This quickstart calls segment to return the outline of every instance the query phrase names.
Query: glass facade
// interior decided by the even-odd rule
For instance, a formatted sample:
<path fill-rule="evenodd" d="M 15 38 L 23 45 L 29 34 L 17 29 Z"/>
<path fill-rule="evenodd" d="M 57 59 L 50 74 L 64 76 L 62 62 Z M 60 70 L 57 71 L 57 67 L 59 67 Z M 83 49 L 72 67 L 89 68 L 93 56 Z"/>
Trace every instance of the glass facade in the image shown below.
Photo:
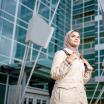
<path fill-rule="evenodd" d="M 103 47 L 100 51 L 99 48 L 97 51 L 96 46 L 97 48 L 100 47 L 96 45 L 100 45 L 103 44 L 103 32 L 104 28 L 102 20 L 96 20 L 96 17 L 101 15 L 98 5 L 98 4 L 97 0 L 73 0 L 73 28 L 78 30 L 79 32 L 80 30 L 81 36 L 81 43 L 80 50 L 86 59 L 88 59 L 89 63 L 94 67 L 95 71 L 93 72 L 92 79 L 91 83 L 87 84 L 86 87 L 87 94 L 89 101 L 91 100 L 93 95 L 96 88 L 97 83 L 95 82 L 95 78 L 96 76 L 100 76 L 102 72 L 102 64 L 104 56 L 103 55 L 103 50 L 104 52 Z M 95 100 L 97 98 L 103 85 L 104 84 L 100 83 L 94 97 Z M 103 103 L 103 96 L 102 94 L 101 102 L 98 103 L 104 104 Z M 94 100 L 89 104 L 92 104 L 96 101 Z"/>
<path fill-rule="evenodd" d="M 34 11 L 35 5 L 35 0 L 16 0 L 18 1 L 13 0 L 11 1 L 1 0 L 0 5 L 1 3 L 0 12 L 0 41 L 2 45 L 3 43 L 3 46 L 0 46 L 0 55 L 1 63 L 7 64 L 10 63 L 10 64 L 16 60 L 21 62 L 22 61 L 25 47 L 25 40 L 28 24 L 28 23 L 32 16 Z M 54 19 L 52 23 L 52 25 L 55 29 L 55 31 L 50 43 L 48 49 L 43 49 L 42 53 L 44 57 L 47 57 L 52 58 L 54 53 L 57 49 L 61 49 L 63 45 L 63 38 L 65 34 L 70 28 L 70 26 L 71 2 L 67 0 L 66 1 L 62 0 L 64 1 L 61 1 L 54 17 Z M 43 19 L 49 23 L 51 20 L 57 4 L 58 0 L 51 0 L 49 1 L 43 0 L 39 2 L 38 3 L 38 12 L 43 18 Z M 32 58 L 31 59 L 33 58 L 35 53 L 37 53 L 39 46 L 33 45 L 30 47 L 32 52 L 30 54 Z M 5 47 L 5 49 L 2 48 Z M 8 3 L 9 1 L 9 5 Z"/>
<path fill-rule="evenodd" d="M 54 54 L 57 50 L 62 49 L 64 36 L 66 32 L 70 30 L 71 26 L 71 15 L 72 9 L 70 0 L 60 0 L 62 1 L 56 0 L 0 0 L 0 79 L 0 92 L 4 92 L 5 93 L 0 93 L 0 98 L 4 98 L 0 100 L 0 104 L 6 103 L 7 99 L 5 98 L 7 93 L 6 89 L 8 88 L 8 85 L 15 85 L 17 82 L 21 65 L 23 59 L 24 53 L 26 46 L 26 44 L 25 40 L 28 27 L 29 20 L 31 19 L 35 10 L 36 10 L 39 15 L 49 24 L 53 17 L 53 20 L 51 26 L 55 28 L 55 30 L 51 40 L 47 49 L 42 49 L 41 55 L 40 55 L 38 64 L 36 67 L 36 69 L 40 68 L 40 70 L 36 71 L 33 75 L 31 80 L 29 86 L 33 86 L 44 89 L 47 89 L 47 78 L 50 78 L 49 73 L 51 64 L 53 57 Z M 25 72 L 28 78 L 28 76 L 32 67 L 33 63 L 35 60 L 37 56 L 40 46 L 39 46 L 35 44 L 31 44 L 29 48 L 29 52 L 27 60 L 28 63 L 26 65 Z M 4 75 L 6 81 L 4 81 Z M 44 83 L 42 84 L 36 84 L 38 83 Z M 58 1 L 59 3 L 59 5 L 58 6 Z"/>

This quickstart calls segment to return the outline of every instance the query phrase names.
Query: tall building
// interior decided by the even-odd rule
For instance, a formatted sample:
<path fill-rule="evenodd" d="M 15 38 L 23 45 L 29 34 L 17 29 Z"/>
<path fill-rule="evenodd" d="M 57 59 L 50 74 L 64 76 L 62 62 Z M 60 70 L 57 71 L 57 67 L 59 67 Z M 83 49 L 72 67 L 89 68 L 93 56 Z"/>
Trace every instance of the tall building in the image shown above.
<path fill-rule="evenodd" d="M 100 76 L 102 72 L 102 64 L 104 56 L 103 55 L 104 48 L 103 43 L 103 36 L 104 36 L 103 32 L 104 28 L 99 7 L 99 2 L 98 4 L 97 0 L 73 0 L 73 29 L 76 29 L 80 31 L 81 33 L 81 41 L 80 50 L 84 56 L 86 58 L 87 58 L 90 63 L 94 68 L 95 72 L 94 70 L 91 81 L 86 85 L 86 88 L 88 99 L 90 103 L 91 104 L 93 104 L 96 100 L 99 95 L 101 90 L 103 86 L 103 83 L 102 81 L 103 77 L 100 77 Z M 103 97 L 104 95 L 102 95 L 99 103 L 103 104 Z M 98 83 L 96 83 L 101 81 L 102 83 L 99 83 L 99 86 Z"/>
<path fill-rule="evenodd" d="M 97 89 L 94 97 L 93 97 L 94 91 L 96 88 L 97 83 L 102 72 L 102 64 L 104 56 L 104 54 L 103 56 L 104 50 L 103 45 L 104 41 L 104 29 L 100 11 L 97 0 L 0 0 L 0 104 L 15 104 L 11 101 L 16 98 L 16 97 L 17 92 L 15 95 L 16 87 L 16 86 L 18 79 L 26 47 L 26 43 L 25 41 L 26 35 L 28 28 L 29 21 L 32 17 L 35 11 L 36 12 L 41 16 L 41 18 L 44 20 L 49 24 L 52 22 L 51 26 L 54 27 L 55 31 L 54 32 L 51 40 L 47 49 L 42 48 L 42 50 L 35 68 L 33 74 L 32 72 L 32 77 L 26 90 L 24 101 L 23 103 L 26 104 L 48 104 L 49 102 L 48 93 L 47 88 L 48 90 L 48 83 L 47 85 L 48 80 L 50 77 L 50 70 L 52 62 L 53 57 L 55 52 L 63 48 L 63 43 L 64 37 L 67 32 L 72 29 L 78 30 L 80 32 L 81 36 L 81 43 L 80 48 L 79 46 L 80 51 L 89 62 L 94 68 L 95 70 L 93 73 L 91 81 L 86 85 L 86 89 L 89 102 L 91 101 L 92 97 L 94 98 L 91 104 L 96 101 L 97 98 L 103 86 L 103 82 L 99 84 L 98 89 Z M 24 89 L 26 82 L 28 78 L 34 62 L 36 59 L 40 48 L 41 47 L 35 44 L 31 44 L 31 46 L 29 46 L 29 51 L 25 68 L 24 77 L 23 76 L 21 91 Z M 100 99 L 100 103 L 103 104 L 104 95 L 104 93 Z M 41 38 L 41 34 L 36 35 L 40 35 L 40 39 Z"/>

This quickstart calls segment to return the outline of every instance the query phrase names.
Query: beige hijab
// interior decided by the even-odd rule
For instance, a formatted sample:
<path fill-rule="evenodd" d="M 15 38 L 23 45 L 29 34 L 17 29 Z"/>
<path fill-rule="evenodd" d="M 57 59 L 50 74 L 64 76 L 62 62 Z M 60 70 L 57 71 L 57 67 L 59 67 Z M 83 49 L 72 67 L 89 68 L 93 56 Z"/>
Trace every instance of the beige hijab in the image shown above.
<path fill-rule="evenodd" d="M 80 57 L 81 58 L 82 58 L 82 54 L 78 51 L 78 47 L 75 48 L 70 45 L 69 38 L 70 34 L 76 30 L 72 30 L 68 32 L 67 32 L 65 37 L 64 40 L 64 50 L 65 50 L 70 54 L 72 54 L 72 52 L 76 52 Z"/>
<path fill-rule="evenodd" d="M 74 30 L 70 30 L 72 31 L 69 31 L 66 35 L 64 39 L 64 48 L 66 49 L 67 48 L 73 51 L 78 52 L 78 47 L 75 48 L 70 45 L 69 37 L 72 32 L 74 32 Z"/>

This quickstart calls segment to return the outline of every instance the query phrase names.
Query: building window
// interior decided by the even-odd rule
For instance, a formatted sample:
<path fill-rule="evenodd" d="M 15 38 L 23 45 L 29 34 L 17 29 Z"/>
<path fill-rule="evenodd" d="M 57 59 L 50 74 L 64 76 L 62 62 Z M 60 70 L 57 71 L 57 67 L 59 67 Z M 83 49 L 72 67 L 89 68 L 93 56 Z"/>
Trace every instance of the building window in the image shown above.
<path fill-rule="evenodd" d="M 27 104 L 33 104 L 33 98 L 29 98 L 29 103 Z"/>
<path fill-rule="evenodd" d="M 41 104 L 41 99 L 37 99 L 37 100 L 36 104 Z"/>
<path fill-rule="evenodd" d="M 46 100 L 42 100 L 42 104 L 46 104 Z"/>

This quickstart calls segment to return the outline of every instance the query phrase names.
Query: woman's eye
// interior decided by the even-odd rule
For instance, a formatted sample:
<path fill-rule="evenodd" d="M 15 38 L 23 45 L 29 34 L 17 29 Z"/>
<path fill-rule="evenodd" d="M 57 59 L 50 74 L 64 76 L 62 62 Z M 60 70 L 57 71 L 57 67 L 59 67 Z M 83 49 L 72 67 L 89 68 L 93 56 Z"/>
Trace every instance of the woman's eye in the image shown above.
<path fill-rule="evenodd" d="M 75 35 L 72 35 L 72 37 L 75 37 Z"/>
<path fill-rule="evenodd" d="M 81 38 L 79 36 L 76 38 Z"/>

